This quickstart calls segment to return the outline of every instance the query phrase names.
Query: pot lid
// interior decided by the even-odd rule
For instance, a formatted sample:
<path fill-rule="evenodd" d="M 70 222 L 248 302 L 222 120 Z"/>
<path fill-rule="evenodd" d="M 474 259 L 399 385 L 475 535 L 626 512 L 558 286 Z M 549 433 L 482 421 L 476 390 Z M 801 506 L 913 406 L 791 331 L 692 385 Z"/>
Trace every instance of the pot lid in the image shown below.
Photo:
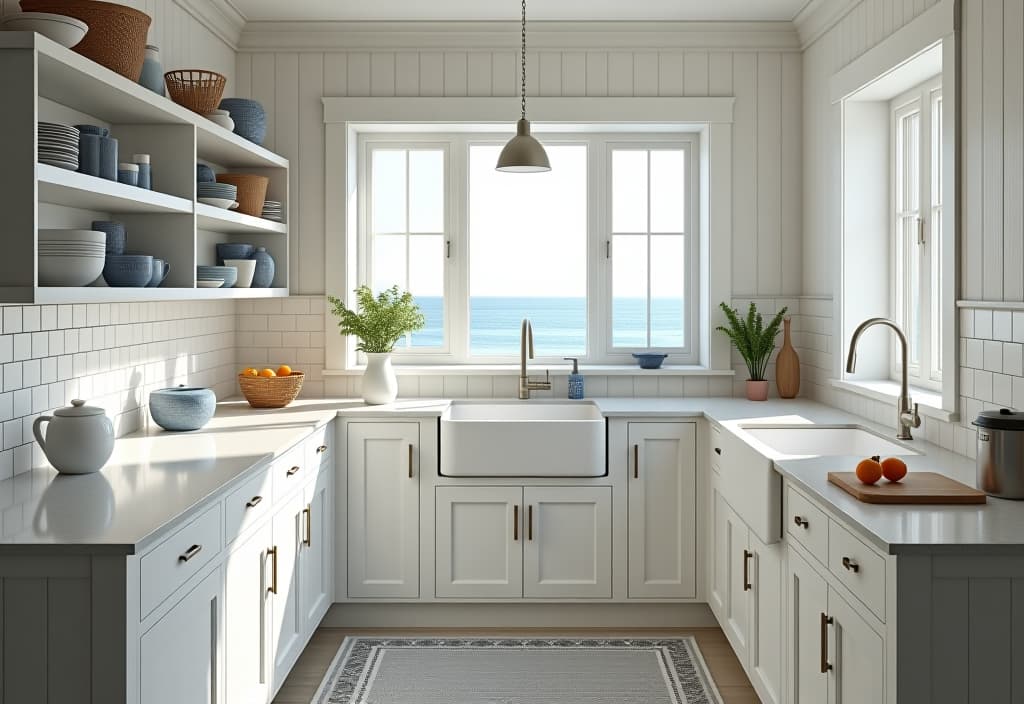
<path fill-rule="evenodd" d="M 105 415 L 105 409 L 92 406 L 86 406 L 84 400 L 78 399 L 72 399 L 72 406 L 55 410 L 53 415 L 61 417 L 83 417 L 101 415 Z"/>
<path fill-rule="evenodd" d="M 997 410 L 989 410 L 981 412 L 974 422 L 974 426 L 990 429 L 1011 430 L 1024 431 L 1024 413 L 1017 412 L 1006 408 L 1002 408 Z"/>

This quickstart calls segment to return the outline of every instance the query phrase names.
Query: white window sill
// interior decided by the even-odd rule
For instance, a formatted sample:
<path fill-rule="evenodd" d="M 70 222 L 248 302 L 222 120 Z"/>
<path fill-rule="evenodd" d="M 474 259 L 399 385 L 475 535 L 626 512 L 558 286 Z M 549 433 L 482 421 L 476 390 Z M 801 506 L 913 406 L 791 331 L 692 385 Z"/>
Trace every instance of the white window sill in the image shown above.
<path fill-rule="evenodd" d="M 589 365 L 581 364 L 579 368 L 582 375 L 605 376 L 630 376 L 634 375 L 657 376 L 735 376 L 733 369 L 716 370 L 696 365 L 665 365 L 655 370 L 645 370 L 634 364 L 628 365 Z M 461 365 L 412 365 L 394 364 L 396 375 L 459 375 L 518 376 L 520 371 L 519 364 Z M 567 376 L 571 371 L 571 364 L 531 364 L 527 368 L 531 378 L 547 371 L 554 376 Z M 348 369 L 324 370 L 323 376 L 346 376 L 363 374 L 365 367 L 361 366 Z"/>
<path fill-rule="evenodd" d="M 832 379 L 830 382 L 832 387 L 843 390 L 878 401 L 894 403 L 898 400 L 900 391 L 900 383 L 890 380 L 850 380 Z M 923 416 L 947 422 L 955 422 L 960 419 L 958 412 L 942 408 L 942 393 L 931 390 L 910 386 L 909 392 L 913 402 L 919 404 L 919 413 Z"/>

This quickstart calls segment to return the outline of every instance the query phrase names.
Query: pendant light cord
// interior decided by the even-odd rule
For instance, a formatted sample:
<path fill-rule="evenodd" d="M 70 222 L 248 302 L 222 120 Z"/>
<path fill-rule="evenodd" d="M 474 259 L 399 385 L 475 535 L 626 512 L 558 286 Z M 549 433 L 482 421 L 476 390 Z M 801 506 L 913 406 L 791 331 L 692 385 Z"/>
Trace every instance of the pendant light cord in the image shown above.
<path fill-rule="evenodd" d="M 522 0 L 522 42 L 521 65 L 521 104 L 522 118 L 526 119 L 526 0 Z"/>

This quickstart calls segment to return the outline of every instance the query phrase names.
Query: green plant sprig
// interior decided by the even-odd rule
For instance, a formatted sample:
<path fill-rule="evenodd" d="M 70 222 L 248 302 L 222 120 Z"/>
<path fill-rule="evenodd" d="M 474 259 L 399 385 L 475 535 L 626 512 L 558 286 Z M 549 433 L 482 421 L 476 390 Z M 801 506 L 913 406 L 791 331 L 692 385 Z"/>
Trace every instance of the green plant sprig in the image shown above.
<path fill-rule="evenodd" d="M 355 349 L 367 353 L 390 353 L 399 339 L 407 334 L 423 329 L 427 322 L 409 291 L 400 293 L 397 285 L 381 291 L 376 297 L 368 286 L 363 285 L 354 290 L 358 307 L 358 312 L 347 307 L 340 298 L 328 296 L 332 314 L 339 318 L 338 325 L 341 335 L 354 335 L 360 342 Z"/>
<path fill-rule="evenodd" d="M 757 310 L 755 303 L 751 302 L 745 319 L 741 318 L 739 312 L 723 302 L 719 304 L 729 323 L 729 327 L 719 326 L 715 329 L 727 335 L 745 362 L 752 381 L 763 381 L 769 360 L 774 349 L 776 337 L 787 310 L 785 306 L 777 313 L 767 326 L 764 325 L 763 317 Z"/>

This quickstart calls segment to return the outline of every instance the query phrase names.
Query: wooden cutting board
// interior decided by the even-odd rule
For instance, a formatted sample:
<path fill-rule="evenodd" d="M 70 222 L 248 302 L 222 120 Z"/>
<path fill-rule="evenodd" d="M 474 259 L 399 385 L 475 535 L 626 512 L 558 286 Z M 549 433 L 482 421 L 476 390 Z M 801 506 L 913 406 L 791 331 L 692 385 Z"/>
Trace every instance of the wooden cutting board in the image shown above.
<path fill-rule="evenodd" d="M 883 479 L 874 485 L 865 485 L 858 480 L 854 472 L 830 472 L 827 479 L 862 502 L 876 504 L 986 504 L 987 498 L 985 493 L 943 475 L 930 472 L 911 472 L 899 482 L 893 483 Z"/>

